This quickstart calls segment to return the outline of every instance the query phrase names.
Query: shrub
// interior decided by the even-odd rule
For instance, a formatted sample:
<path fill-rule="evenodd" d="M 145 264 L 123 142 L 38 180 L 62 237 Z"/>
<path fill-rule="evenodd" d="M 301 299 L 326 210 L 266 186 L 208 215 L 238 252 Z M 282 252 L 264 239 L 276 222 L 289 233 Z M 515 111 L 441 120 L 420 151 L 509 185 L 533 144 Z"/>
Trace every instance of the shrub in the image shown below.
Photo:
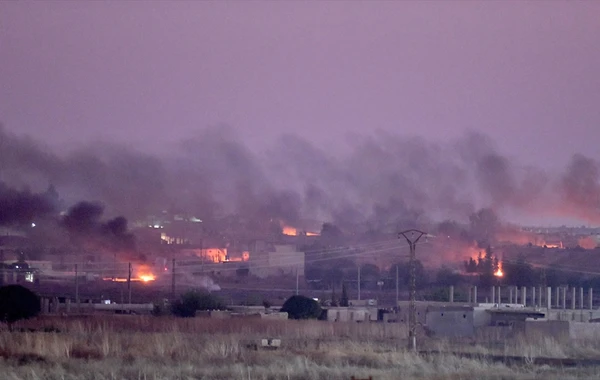
<path fill-rule="evenodd" d="M 168 315 L 171 313 L 171 309 L 167 300 L 160 300 L 153 303 L 153 309 L 151 313 L 155 316 L 163 316 Z"/>
<path fill-rule="evenodd" d="M 7 286 L 0 287 L 0 321 L 8 324 L 11 329 L 13 323 L 19 320 L 26 319 L 37 316 L 41 310 L 39 297 L 32 291 L 20 285 L 9 285 Z"/>
<path fill-rule="evenodd" d="M 287 312 L 290 319 L 317 319 L 321 314 L 321 308 L 318 302 L 310 298 L 303 296 L 295 295 L 286 300 L 281 309 L 282 312 Z"/>
<path fill-rule="evenodd" d="M 194 317 L 197 310 L 220 310 L 225 309 L 225 306 L 221 300 L 216 296 L 209 293 L 194 291 L 185 292 L 181 297 L 181 299 L 176 301 L 172 304 L 171 311 L 174 315 L 181 317 Z"/>

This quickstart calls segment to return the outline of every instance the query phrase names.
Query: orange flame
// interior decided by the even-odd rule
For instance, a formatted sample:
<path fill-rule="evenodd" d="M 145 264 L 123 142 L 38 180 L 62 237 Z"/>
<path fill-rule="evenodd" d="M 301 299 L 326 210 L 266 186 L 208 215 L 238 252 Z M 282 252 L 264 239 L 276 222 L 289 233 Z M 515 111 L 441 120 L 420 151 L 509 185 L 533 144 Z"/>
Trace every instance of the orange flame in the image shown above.
<path fill-rule="evenodd" d="M 157 278 L 152 274 L 140 274 L 139 277 L 140 280 L 144 282 L 154 281 Z"/>
<path fill-rule="evenodd" d="M 291 236 L 298 236 L 298 232 L 296 228 L 288 226 L 284 226 L 282 231 L 284 235 Z"/>
<path fill-rule="evenodd" d="M 502 270 L 502 265 L 500 261 L 498 264 L 498 268 L 494 274 L 494 276 L 499 277 L 503 277 L 504 275 L 503 271 Z"/>
<path fill-rule="evenodd" d="M 317 232 L 299 231 L 297 228 L 289 226 L 283 226 L 282 229 L 282 233 L 287 236 L 299 236 L 303 235 L 310 236 L 319 236 L 321 235 Z"/>

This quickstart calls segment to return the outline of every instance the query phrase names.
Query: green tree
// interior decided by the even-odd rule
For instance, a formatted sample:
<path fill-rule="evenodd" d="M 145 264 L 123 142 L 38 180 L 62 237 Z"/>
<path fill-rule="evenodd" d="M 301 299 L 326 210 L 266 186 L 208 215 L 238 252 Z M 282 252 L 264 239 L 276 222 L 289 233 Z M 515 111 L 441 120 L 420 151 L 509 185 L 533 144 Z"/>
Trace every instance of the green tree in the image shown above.
<path fill-rule="evenodd" d="M 212 294 L 193 290 L 185 293 L 181 296 L 181 298 L 172 304 L 171 310 L 173 314 L 179 317 L 193 317 L 196 315 L 196 311 L 201 310 L 221 310 L 225 309 L 225 305 L 219 298 Z"/>
<path fill-rule="evenodd" d="M 404 263 L 399 263 L 395 264 L 390 268 L 389 277 L 394 279 L 394 281 L 390 281 L 389 284 L 393 284 L 395 287 L 396 266 L 398 267 L 399 284 L 405 286 L 405 287 L 410 285 L 410 265 L 409 261 Z M 428 277 L 424 267 L 422 263 L 418 259 L 415 262 L 415 273 L 416 287 L 420 289 L 424 288 L 428 282 Z"/>
<path fill-rule="evenodd" d="M 14 323 L 19 320 L 31 318 L 37 316 L 41 310 L 39 297 L 32 291 L 20 285 L 9 285 L 0 287 L 0 321 L 6 323 L 11 330 Z"/>
<path fill-rule="evenodd" d="M 447 267 L 443 266 L 438 271 L 436 275 L 436 284 L 442 286 L 458 285 L 462 279 L 460 274 L 456 273 L 451 269 Z"/>
<path fill-rule="evenodd" d="M 367 263 L 361 267 L 361 281 L 363 284 L 368 283 L 376 284 L 376 283 L 381 277 L 379 267 L 373 264 Z"/>
<path fill-rule="evenodd" d="M 477 262 L 475 259 L 471 258 L 469 258 L 469 260 L 464 262 L 465 271 L 468 273 L 477 273 Z"/>
<path fill-rule="evenodd" d="M 347 292 L 347 289 L 345 284 L 343 284 L 342 287 L 342 293 L 340 301 L 340 306 L 344 307 L 348 307 L 349 305 L 349 300 Z"/>
<path fill-rule="evenodd" d="M 321 307 L 318 302 L 311 298 L 299 295 L 295 295 L 286 300 L 281 309 L 282 312 L 288 312 L 288 319 L 316 319 L 320 317 L 322 311 Z"/>
<path fill-rule="evenodd" d="M 337 297 L 335 293 L 335 286 L 332 287 L 331 302 L 331 306 L 338 306 L 338 302 Z"/>
<path fill-rule="evenodd" d="M 485 255 L 479 258 L 478 269 L 479 274 L 480 272 L 480 286 L 490 286 L 496 282 L 495 280 L 494 273 L 497 268 L 497 264 L 494 263 L 494 257 L 493 252 L 491 246 L 488 246 L 485 251 Z"/>
<path fill-rule="evenodd" d="M 527 263 L 525 257 L 520 254 L 516 261 L 512 262 L 503 262 L 503 268 L 505 283 L 508 284 L 518 286 L 529 286 L 536 285 L 537 280 L 535 272 L 531 265 Z"/>

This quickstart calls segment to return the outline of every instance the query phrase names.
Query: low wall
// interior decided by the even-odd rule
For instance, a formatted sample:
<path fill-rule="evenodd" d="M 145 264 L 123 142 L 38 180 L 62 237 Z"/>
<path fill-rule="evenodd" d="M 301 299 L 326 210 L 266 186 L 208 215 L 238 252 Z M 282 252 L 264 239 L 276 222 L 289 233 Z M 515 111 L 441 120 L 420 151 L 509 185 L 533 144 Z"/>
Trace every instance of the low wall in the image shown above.
<path fill-rule="evenodd" d="M 576 340 L 600 340 L 600 323 L 591 323 L 573 322 L 569 322 L 569 338 Z"/>
<path fill-rule="evenodd" d="M 537 321 L 527 321 L 520 326 L 519 329 L 527 339 L 538 339 L 546 337 L 551 337 L 559 341 L 564 341 L 570 339 L 570 324 L 568 321 L 548 320 L 541 320 Z"/>
<path fill-rule="evenodd" d="M 197 311 L 196 313 L 196 317 L 202 318 L 223 319 L 227 319 L 231 318 L 231 312 L 227 311 L 216 310 L 212 310 L 210 311 Z"/>
<path fill-rule="evenodd" d="M 261 319 L 274 320 L 287 320 L 288 318 L 288 313 L 286 312 L 277 312 L 275 313 L 260 313 L 260 315 Z"/>
<path fill-rule="evenodd" d="M 552 309 L 546 312 L 547 319 L 552 320 L 563 321 L 584 322 L 588 322 L 593 319 L 600 317 L 600 312 L 597 310 L 556 310 Z"/>

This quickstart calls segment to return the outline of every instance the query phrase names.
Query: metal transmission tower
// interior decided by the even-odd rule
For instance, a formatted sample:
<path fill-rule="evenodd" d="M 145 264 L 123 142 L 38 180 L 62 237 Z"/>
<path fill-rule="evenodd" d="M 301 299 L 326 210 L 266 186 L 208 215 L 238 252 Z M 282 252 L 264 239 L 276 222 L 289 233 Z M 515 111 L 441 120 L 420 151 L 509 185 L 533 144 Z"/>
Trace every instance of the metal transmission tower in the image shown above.
<path fill-rule="evenodd" d="M 416 318 L 416 245 L 422 236 L 427 235 L 426 232 L 414 229 L 405 231 L 399 233 L 398 238 L 404 237 L 409 244 L 410 248 L 410 260 L 409 264 L 410 276 L 410 295 L 409 318 L 409 348 L 416 351 L 416 325 L 417 327 Z"/>

